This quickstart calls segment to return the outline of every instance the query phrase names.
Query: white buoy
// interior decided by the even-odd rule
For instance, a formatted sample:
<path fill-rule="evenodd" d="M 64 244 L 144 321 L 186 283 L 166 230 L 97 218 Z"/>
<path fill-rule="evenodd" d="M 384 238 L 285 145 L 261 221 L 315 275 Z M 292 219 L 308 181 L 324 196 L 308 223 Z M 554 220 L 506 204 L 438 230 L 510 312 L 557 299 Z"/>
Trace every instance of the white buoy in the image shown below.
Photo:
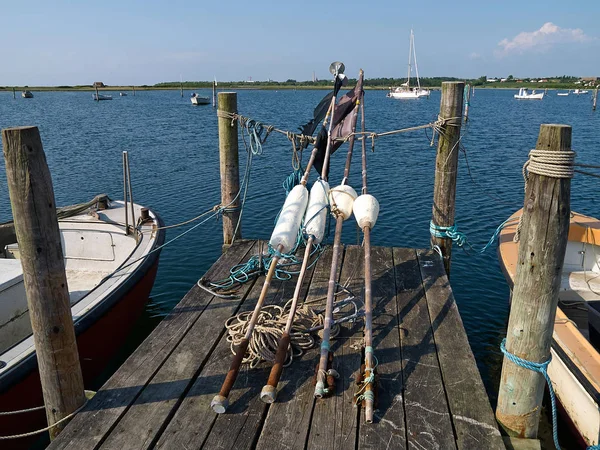
<path fill-rule="evenodd" d="M 375 225 L 379 214 L 379 204 L 376 198 L 369 194 L 364 194 L 356 198 L 353 204 L 353 212 L 359 226 L 362 230 L 366 226 L 372 229 Z"/>
<path fill-rule="evenodd" d="M 329 194 L 329 198 L 331 206 L 332 214 L 337 215 L 341 215 L 345 221 L 351 216 L 352 212 L 353 203 L 357 196 L 356 192 L 350 185 L 340 185 L 331 189 Z"/>
<path fill-rule="evenodd" d="M 304 222 L 305 224 L 305 233 L 309 236 L 313 236 L 313 244 L 318 244 L 323 240 L 326 224 L 329 188 L 329 184 L 325 181 L 321 180 L 317 180 L 313 185 L 310 192 L 309 200 Z"/>
<path fill-rule="evenodd" d="M 276 249 L 281 244 L 283 248 L 281 253 L 288 253 L 294 248 L 303 217 L 308 203 L 309 192 L 304 185 L 297 185 L 291 190 L 286 199 L 269 242 L 272 248 Z"/>

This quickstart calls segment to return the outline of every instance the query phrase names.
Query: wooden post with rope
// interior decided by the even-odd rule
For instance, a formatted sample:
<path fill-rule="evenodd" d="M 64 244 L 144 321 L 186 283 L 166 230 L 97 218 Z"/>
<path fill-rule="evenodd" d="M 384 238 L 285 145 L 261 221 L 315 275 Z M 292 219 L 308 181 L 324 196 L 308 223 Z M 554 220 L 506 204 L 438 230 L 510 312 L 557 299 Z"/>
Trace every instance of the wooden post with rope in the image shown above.
<path fill-rule="evenodd" d="M 227 249 L 235 239 L 241 239 L 241 222 L 238 227 L 240 217 L 240 204 L 239 193 L 240 189 L 239 174 L 238 131 L 238 123 L 226 117 L 218 117 L 220 165 L 221 191 L 221 205 L 226 208 L 223 212 L 223 252 Z M 225 113 L 237 113 L 237 92 L 219 92 L 218 97 L 219 110 Z"/>
<path fill-rule="evenodd" d="M 52 425 L 71 414 L 85 403 L 84 388 L 71 310 L 52 182 L 41 140 L 37 126 L 2 129 L 2 138 L 8 186 L 21 259 L 25 287 L 48 423 Z M 50 429 L 50 438 L 54 438 L 67 425 L 65 421 Z"/>
<path fill-rule="evenodd" d="M 441 98 L 439 118 L 441 122 L 439 126 L 439 135 L 435 167 L 436 167 L 435 175 L 431 226 L 445 228 L 454 226 L 456 186 L 459 148 L 465 82 L 443 82 Z M 452 239 L 445 237 L 439 237 L 431 235 L 431 247 L 440 247 L 446 272 L 450 277 Z"/>
<path fill-rule="evenodd" d="M 534 155 L 530 154 L 528 178 L 520 227 L 520 241 L 517 267 L 505 348 L 509 353 L 529 362 L 543 363 L 550 358 L 550 349 L 569 229 L 571 180 L 568 174 L 570 167 L 552 162 L 534 165 Z M 496 416 L 508 435 L 530 438 L 536 438 L 545 382 L 542 374 L 520 366 L 504 357 Z M 571 142 L 571 127 L 566 125 L 544 125 L 540 127 L 536 150 L 560 153 L 570 152 Z M 553 176 L 538 174 L 548 167 Z M 550 157 L 541 154 L 538 159 Z"/>

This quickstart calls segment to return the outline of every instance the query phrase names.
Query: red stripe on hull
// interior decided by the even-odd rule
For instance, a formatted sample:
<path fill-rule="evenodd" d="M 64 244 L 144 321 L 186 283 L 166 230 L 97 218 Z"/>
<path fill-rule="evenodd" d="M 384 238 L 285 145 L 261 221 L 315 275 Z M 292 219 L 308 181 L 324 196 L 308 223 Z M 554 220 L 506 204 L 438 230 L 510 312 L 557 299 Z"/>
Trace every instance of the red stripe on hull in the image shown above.
<path fill-rule="evenodd" d="M 102 371 L 123 343 L 130 332 L 132 327 L 141 314 L 150 294 L 157 273 L 158 259 L 134 287 L 130 290 L 108 311 L 87 329 L 77 337 L 80 360 L 86 389 Z M 0 411 L 11 411 L 30 408 L 43 405 L 43 398 L 39 374 L 37 368 L 7 391 L 0 395 Z M 19 434 L 46 427 L 47 423 L 44 409 L 35 412 L 6 416 L 0 416 L 0 436 Z M 8 449 L 25 449 L 38 439 L 40 435 L 35 437 L 4 441 L 1 447 Z"/>

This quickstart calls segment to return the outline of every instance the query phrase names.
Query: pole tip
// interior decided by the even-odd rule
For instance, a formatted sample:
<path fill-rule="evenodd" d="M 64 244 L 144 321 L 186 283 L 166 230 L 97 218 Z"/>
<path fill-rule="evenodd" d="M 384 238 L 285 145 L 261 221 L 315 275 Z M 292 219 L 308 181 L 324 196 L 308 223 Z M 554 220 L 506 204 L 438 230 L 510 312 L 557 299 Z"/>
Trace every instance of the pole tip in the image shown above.
<path fill-rule="evenodd" d="M 265 385 L 262 390 L 260 395 L 260 399 L 265 403 L 270 404 L 275 402 L 276 396 L 276 388 L 272 386 L 268 385 Z"/>
<path fill-rule="evenodd" d="M 229 405 L 228 399 L 225 397 L 220 395 L 216 395 L 211 402 L 211 407 L 216 414 L 221 414 L 225 413 Z"/>
<path fill-rule="evenodd" d="M 323 398 L 325 394 L 325 390 L 324 389 L 325 387 L 323 382 L 322 381 L 318 381 L 316 384 L 314 395 L 317 398 Z"/>

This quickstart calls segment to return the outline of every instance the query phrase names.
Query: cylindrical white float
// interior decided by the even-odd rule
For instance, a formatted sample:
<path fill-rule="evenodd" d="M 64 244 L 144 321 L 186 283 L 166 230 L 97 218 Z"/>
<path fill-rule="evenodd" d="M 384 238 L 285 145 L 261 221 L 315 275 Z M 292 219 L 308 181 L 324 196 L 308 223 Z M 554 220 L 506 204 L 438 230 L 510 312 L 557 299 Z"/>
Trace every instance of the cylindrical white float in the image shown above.
<path fill-rule="evenodd" d="M 323 240 L 326 224 L 328 200 L 329 188 L 329 184 L 325 181 L 321 180 L 317 180 L 313 185 L 310 192 L 308 207 L 304 218 L 305 233 L 309 236 L 313 236 L 313 244 L 318 244 Z"/>
<path fill-rule="evenodd" d="M 288 253 L 294 248 L 303 217 L 307 207 L 309 194 L 305 186 L 301 185 L 297 185 L 291 190 L 286 199 L 269 242 L 273 249 L 277 249 L 279 245 L 283 245 L 282 253 Z"/>
<path fill-rule="evenodd" d="M 367 226 L 372 229 L 374 227 L 378 217 L 379 211 L 379 204 L 376 198 L 369 194 L 364 194 L 356 198 L 353 204 L 353 212 L 359 226 L 362 229 Z"/>
<path fill-rule="evenodd" d="M 347 185 L 340 185 L 328 191 L 332 214 L 336 216 L 341 215 L 345 221 L 351 216 L 352 212 L 353 203 L 357 196 L 357 194 L 351 186 Z"/>

